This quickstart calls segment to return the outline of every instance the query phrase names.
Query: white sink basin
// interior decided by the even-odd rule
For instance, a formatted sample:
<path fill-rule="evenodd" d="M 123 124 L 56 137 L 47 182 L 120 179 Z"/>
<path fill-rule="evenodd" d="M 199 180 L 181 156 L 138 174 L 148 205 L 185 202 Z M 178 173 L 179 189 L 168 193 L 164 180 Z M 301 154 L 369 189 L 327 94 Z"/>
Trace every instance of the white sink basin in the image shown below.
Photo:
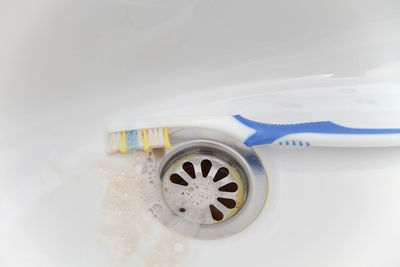
<path fill-rule="evenodd" d="M 104 233 L 104 212 L 110 180 L 107 170 L 119 171 L 126 158 L 105 156 L 104 132 L 107 122 L 161 115 L 198 114 L 242 114 L 254 120 L 279 123 L 325 120 L 379 127 L 400 127 L 400 5 L 389 1 L 286 1 L 160 1 L 108 0 L 79 2 L 46 0 L 35 2 L 23 1 L 5 1 L 0 4 L 0 178 L 0 266 L 161 266 L 383 266 L 399 266 L 400 262 L 400 148 L 342 149 L 319 148 L 283 150 L 262 146 L 254 148 L 263 162 L 270 179 L 270 194 L 262 214 L 244 231 L 226 239 L 211 241 L 186 239 L 169 232 L 155 220 L 138 211 L 133 220 L 114 227 L 132 248 L 120 247 L 110 232 Z"/>

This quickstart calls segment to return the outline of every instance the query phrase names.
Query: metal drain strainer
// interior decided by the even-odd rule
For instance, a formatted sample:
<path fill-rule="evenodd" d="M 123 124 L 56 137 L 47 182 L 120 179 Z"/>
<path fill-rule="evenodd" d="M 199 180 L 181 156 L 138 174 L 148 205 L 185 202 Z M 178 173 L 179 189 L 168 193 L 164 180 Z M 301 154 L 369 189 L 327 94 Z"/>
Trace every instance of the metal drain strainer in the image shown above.
<path fill-rule="evenodd" d="M 222 133 L 208 130 L 192 129 L 185 129 L 171 135 L 172 149 L 167 152 L 160 165 L 160 177 L 162 181 L 162 191 L 165 202 L 173 215 L 182 220 L 198 225 L 198 229 L 189 235 L 197 238 L 206 239 L 214 239 L 229 236 L 242 230 L 255 220 L 265 204 L 268 192 L 268 180 L 264 169 L 259 159 L 252 149 Z M 171 226 L 171 217 L 162 217 L 158 218 L 167 226 Z M 180 231 L 177 227 L 171 227 L 175 230 Z"/>
<path fill-rule="evenodd" d="M 163 182 L 164 198 L 171 209 L 180 216 L 188 220 L 201 224 L 212 224 L 224 221 L 230 218 L 240 209 L 245 197 L 245 179 L 243 181 L 244 171 L 227 156 L 218 151 L 209 151 L 206 147 L 196 151 L 192 151 L 187 155 L 174 160 L 163 178 Z"/>

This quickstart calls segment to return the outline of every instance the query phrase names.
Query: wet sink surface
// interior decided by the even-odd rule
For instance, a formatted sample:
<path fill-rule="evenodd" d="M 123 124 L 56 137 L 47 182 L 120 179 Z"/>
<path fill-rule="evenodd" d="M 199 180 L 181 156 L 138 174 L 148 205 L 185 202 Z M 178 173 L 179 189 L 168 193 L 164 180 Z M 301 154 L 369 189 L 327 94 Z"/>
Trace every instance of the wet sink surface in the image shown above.
<path fill-rule="evenodd" d="M 242 114 L 254 120 L 284 123 L 299 121 L 330 120 L 344 124 L 353 123 L 360 127 L 373 123 L 378 127 L 400 126 L 399 86 L 400 6 L 392 1 L 336 1 L 328 4 L 316 1 L 275 3 L 271 1 L 254 1 L 246 3 L 227 1 L 90 1 L 81 4 L 46 0 L 34 4 L 23 1 L 3 2 L 0 9 L 0 143 L 0 266 L 114 266 L 122 256 L 121 266 L 150 266 L 160 262 L 188 266 L 293 266 L 374 266 L 398 266 L 400 242 L 400 152 L 399 148 L 365 149 L 332 149 L 314 148 L 290 151 L 258 146 L 255 150 L 263 161 L 271 182 L 269 199 L 259 218 L 244 231 L 232 237 L 215 241 L 204 241 L 185 239 L 170 233 L 152 218 L 112 221 L 122 232 L 104 231 L 104 211 L 112 212 L 125 205 L 127 211 L 135 213 L 132 199 L 118 195 L 119 188 L 138 188 L 133 184 L 126 184 L 123 177 L 111 184 L 107 172 L 124 172 L 124 157 L 110 158 L 104 154 L 104 128 L 111 121 L 161 115 L 198 114 Z M 118 194 L 113 206 L 105 200 L 110 194 Z M 133 246 L 119 246 L 121 240 Z M 146 256 L 156 251 L 153 258 Z"/>

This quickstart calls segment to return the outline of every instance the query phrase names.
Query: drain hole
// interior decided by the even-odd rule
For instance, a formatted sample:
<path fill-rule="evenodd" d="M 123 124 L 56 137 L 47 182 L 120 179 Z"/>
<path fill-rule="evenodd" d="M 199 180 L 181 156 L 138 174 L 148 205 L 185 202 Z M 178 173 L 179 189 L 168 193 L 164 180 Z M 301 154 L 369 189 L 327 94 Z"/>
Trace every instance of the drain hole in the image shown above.
<path fill-rule="evenodd" d="M 191 178 L 195 179 L 196 177 L 195 170 L 193 164 L 190 162 L 185 162 L 183 165 L 183 169 Z"/>
<path fill-rule="evenodd" d="M 218 190 L 224 192 L 236 192 L 238 189 L 238 185 L 236 183 L 232 182 L 230 183 L 229 183 L 219 188 Z"/>
<path fill-rule="evenodd" d="M 213 180 L 215 182 L 216 182 L 228 176 L 229 174 L 229 170 L 226 168 L 224 167 L 220 167 L 222 168 L 219 168 Z"/>
<path fill-rule="evenodd" d="M 179 211 L 183 213 L 186 211 L 185 208 L 180 208 Z"/>
<path fill-rule="evenodd" d="M 219 221 L 221 221 L 223 218 L 224 217 L 222 212 L 213 205 L 211 205 L 209 206 L 211 213 L 211 214 L 214 220 Z"/>
<path fill-rule="evenodd" d="M 179 175 L 175 173 L 170 176 L 170 181 L 175 184 L 186 186 L 189 184 Z"/>
<path fill-rule="evenodd" d="M 236 207 L 236 201 L 232 199 L 224 198 L 218 197 L 220 198 L 217 198 L 218 201 L 226 207 L 230 209 L 232 209 Z"/>
<path fill-rule="evenodd" d="M 212 166 L 212 164 L 210 160 L 203 160 L 201 163 L 202 174 L 204 178 L 207 177 Z"/>

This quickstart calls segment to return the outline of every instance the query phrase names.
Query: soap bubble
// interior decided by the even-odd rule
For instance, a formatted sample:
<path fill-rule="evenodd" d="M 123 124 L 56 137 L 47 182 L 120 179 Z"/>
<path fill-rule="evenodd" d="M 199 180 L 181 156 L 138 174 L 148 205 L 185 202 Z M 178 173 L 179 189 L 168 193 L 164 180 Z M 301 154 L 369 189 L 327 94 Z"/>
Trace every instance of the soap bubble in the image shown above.
<path fill-rule="evenodd" d="M 153 210 L 157 213 L 161 213 L 163 209 L 161 205 L 160 204 L 157 204 L 153 205 Z"/>
<path fill-rule="evenodd" d="M 182 243 L 178 242 L 176 243 L 175 243 L 174 247 L 174 251 L 178 253 L 179 253 L 183 252 L 184 248 L 184 245 Z"/>

